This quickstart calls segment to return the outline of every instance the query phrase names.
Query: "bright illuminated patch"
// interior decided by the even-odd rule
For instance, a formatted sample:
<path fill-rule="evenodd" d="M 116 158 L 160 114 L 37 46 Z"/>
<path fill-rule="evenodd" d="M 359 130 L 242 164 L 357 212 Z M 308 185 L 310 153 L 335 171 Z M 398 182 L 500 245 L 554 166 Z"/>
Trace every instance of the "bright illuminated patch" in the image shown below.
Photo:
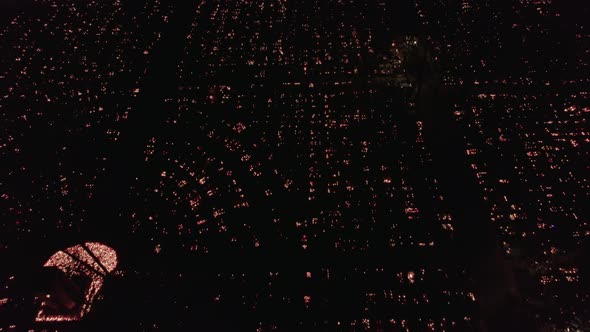
<path fill-rule="evenodd" d="M 118 262 L 116 252 L 111 248 L 105 245 L 93 242 L 89 242 L 82 245 L 77 245 L 55 253 L 44 265 L 46 267 L 54 267 L 60 270 L 69 278 L 88 278 L 90 281 L 87 287 L 83 290 L 83 303 L 71 313 L 66 314 L 60 313 L 61 314 L 52 313 L 47 310 L 49 306 L 48 302 L 43 302 L 42 307 L 36 317 L 36 321 L 40 322 L 61 321 L 75 321 L 79 320 L 91 310 L 93 304 L 103 285 L 105 277 L 115 270 Z"/>

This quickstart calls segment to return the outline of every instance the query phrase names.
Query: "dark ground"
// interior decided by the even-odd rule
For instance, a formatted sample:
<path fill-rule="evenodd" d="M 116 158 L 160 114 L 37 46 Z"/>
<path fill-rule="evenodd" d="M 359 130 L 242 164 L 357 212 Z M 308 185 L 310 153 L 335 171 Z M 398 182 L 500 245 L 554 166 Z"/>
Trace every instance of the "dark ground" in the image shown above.
<path fill-rule="evenodd" d="M 510 270 L 504 262 L 498 246 L 498 241 L 494 230 L 484 222 L 487 218 L 477 187 L 467 168 L 458 132 L 450 118 L 450 107 L 448 113 L 437 113 L 429 120 L 432 124 L 427 134 L 440 169 L 444 175 L 443 191 L 449 191 L 449 198 L 455 209 L 460 246 L 466 249 L 468 265 L 476 280 L 485 317 L 490 320 L 490 326 L 503 327 L 507 330 L 523 329 L 517 306 L 510 305 L 512 283 Z M 127 200 L 127 192 L 136 170 L 142 163 L 142 145 L 147 137 L 158 131 L 157 124 L 163 115 L 152 111 L 149 116 L 132 116 L 127 135 L 122 137 L 120 150 L 115 152 L 119 156 L 111 162 L 117 166 L 111 182 L 105 184 L 100 193 L 113 209 L 101 209 L 102 203 L 92 208 L 96 218 L 95 228 L 86 231 L 95 238 L 109 238 L 124 248 L 129 248 L 129 253 L 121 255 L 129 257 L 129 261 L 144 267 L 140 249 L 132 250 L 133 244 L 128 238 L 113 236 L 113 229 L 100 224 L 98 220 L 113 220 L 114 225 L 119 217 L 117 211 L 123 210 Z M 193 266 L 198 270 L 202 262 L 196 261 L 178 263 L 154 262 L 153 269 L 163 271 L 164 276 L 155 277 L 150 280 L 135 280 L 134 275 L 113 282 L 112 287 L 122 292 L 123 302 L 107 296 L 106 301 L 112 309 L 104 312 L 111 317 L 127 317 L 123 308 L 137 306 L 145 296 L 162 297 L 162 303 L 172 302 L 175 295 L 181 296 L 184 292 L 197 294 L 202 285 L 212 280 L 198 280 L 198 273 L 191 282 L 181 282 L 173 286 L 175 279 L 166 279 L 166 274 L 175 275 L 181 266 Z M 174 93 L 176 86 L 174 74 L 176 62 L 182 51 L 182 42 L 184 34 L 177 31 L 186 31 L 190 23 L 190 6 L 179 4 L 188 15 L 179 15 L 163 37 L 164 44 L 159 46 L 154 62 L 158 64 L 150 74 L 142 96 L 142 105 L 155 109 L 166 109 L 162 96 Z M 206 302 L 198 304 L 199 300 L 193 299 L 192 305 L 200 308 L 200 314 L 189 319 L 190 323 L 202 322 L 203 326 L 214 326 L 223 330 L 237 331 L 227 318 L 228 312 L 219 312 L 210 308 Z M 6 24 L 18 12 L 30 8 L 31 0 L 7 0 L 0 2 L 0 24 Z M 156 309 L 144 305 L 139 307 L 145 310 L 129 322 L 137 322 L 144 315 L 156 314 Z M 460 98 L 460 93 L 451 96 L 445 91 L 439 91 L 436 97 L 447 103 L 453 98 Z M 281 261 L 280 256 L 267 260 L 270 269 L 275 268 L 272 262 Z M 235 262 L 223 261 L 222 267 L 245 260 L 239 256 Z M 169 315 L 169 323 L 172 327 L 177 315 Z M 144 289 L 159 289 L 153 294 L 146 294 Z M 245 315 L 233 321 L 247 320 Z M 172 287 L 175 291 L 168 292 L 166 287 Z M 459 188 L 456 183 L 465 184 Z M 445 109 L 436 104 L 438 109 Z M 208 291 L 201 291 L 205 296 Z M 524 329 L 529 330 L 525 324 Z"/>

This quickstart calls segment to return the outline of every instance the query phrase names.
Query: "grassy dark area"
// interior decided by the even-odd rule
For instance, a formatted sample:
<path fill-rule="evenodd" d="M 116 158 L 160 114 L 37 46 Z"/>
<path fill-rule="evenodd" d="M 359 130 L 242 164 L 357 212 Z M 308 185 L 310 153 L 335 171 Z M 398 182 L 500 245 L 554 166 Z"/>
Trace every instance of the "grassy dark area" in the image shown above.
<path fill-rule="evenodd" d="M 34 4 L 34 0 L 4 0 L 0 2 L 0 26 L 4 26 L 4 25 L 9 23 L 12 19 L 20 13 L 25 12 L 31 9 Z"/>

